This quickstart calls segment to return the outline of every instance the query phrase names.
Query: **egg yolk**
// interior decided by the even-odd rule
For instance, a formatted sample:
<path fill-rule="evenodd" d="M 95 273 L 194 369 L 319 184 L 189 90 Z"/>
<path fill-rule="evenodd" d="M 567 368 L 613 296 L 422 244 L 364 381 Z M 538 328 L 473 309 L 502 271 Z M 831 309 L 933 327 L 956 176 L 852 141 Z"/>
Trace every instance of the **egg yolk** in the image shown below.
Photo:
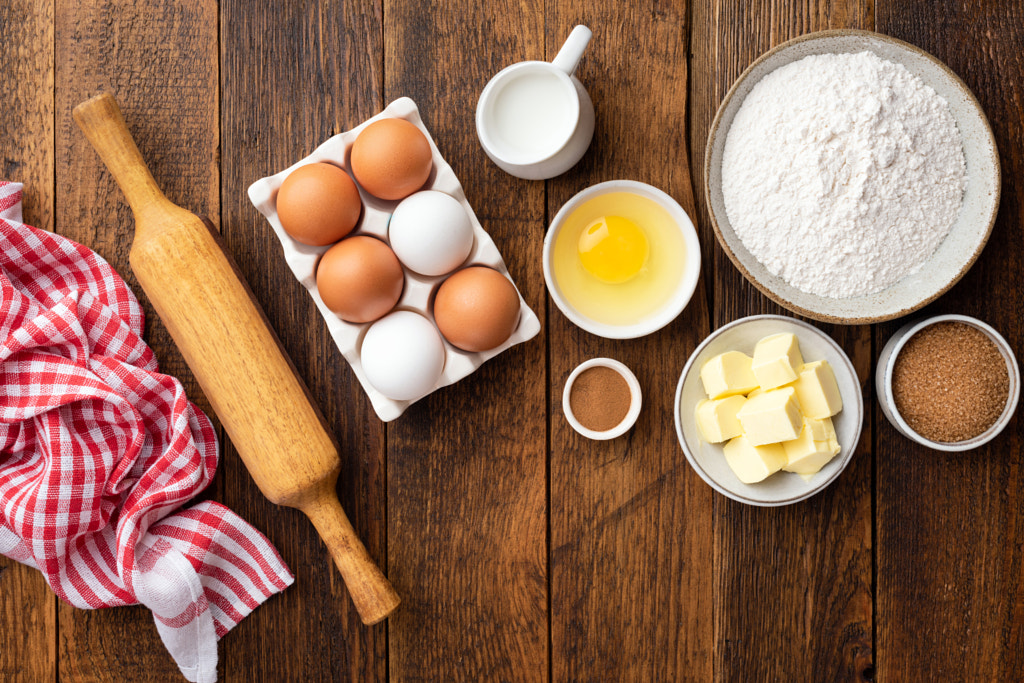
<path fill-rule="evenodd" d="M 649 255 L 649 245 L 645 232 L 634 222 L 619 216 L 603 216 L 592 223 L 583 230 L 579 238 L 578 247 L 579 258 L 584 269 L 599 280 L 611 284 L 619 284 L 629 281 L 643 270 Z"/>

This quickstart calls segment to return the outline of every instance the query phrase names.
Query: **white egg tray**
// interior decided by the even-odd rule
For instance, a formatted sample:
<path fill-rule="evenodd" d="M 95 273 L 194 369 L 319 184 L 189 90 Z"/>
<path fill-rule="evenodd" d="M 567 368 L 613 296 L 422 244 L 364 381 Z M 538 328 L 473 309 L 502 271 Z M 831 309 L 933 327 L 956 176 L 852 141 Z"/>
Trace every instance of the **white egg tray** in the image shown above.
<path fill-rule="evenodd" d="M 282 245 L 286 262 L 295 276 L 309 292 L 325 321 L 335 343 L 352 368 L 382 421 L 393 421 L 418 399 L 399 401 L 385 396 L 370 384 L 362 368 L 360 352 L 365 333 L 373 323 L 357 324 L 344 321 L 325 306 L 318 292 L 315 275 L 319 259 L 332 245 L 316 247 L 297 242 L 283 230 L 276 211 L 277 193 L 285 178 L 301 165 L 317 162 L 328 162 L 349 171 L 350 152 L 354 140 L 367 125 L 382 118 L 401 118 L 411 122 L 425 134 L 432 152 L 433 167 L 423 190 L 437 190 L 455 197 L 466 210 L 474 230 L 474 245 L 467 259 L 450 273 L 435 277 L 422 276 L 404 267 L 405 283 L 401 298 L 393 310 L 406 310 L 420 313 L 433 323 L 433 301 L 437 288 L 449 275 L 466 266 L 483 265 L 497 270 L 513 283 L 501 255 L 490 237 L 484 230 L 467 200 L 462 186 L 449 164 L 444 160 L 420 117 L 416 104 L 410 98 L 404 97 L 394 101 L 379 114 L 350 130 L 331 137 L 309 155 L 283 171 L 255 182 L 247 189 L 251 202 L 268 220 Z M 499 347 L 485 352 L 471 353 L 454 347 L 441 336 L 445 349 L 445 365 L 441 376 L 434 387 L 420 398 L 468 376 L 488 360 L 505 350 L 538 335 L 541 323 L 520 295 L 520 316 L 512 335 Z M 392 213 L 400 201 L 386 201 L 369 194 L 356 182 L 363 204 L 363 212 L 355 229 L 349 236 L 370 235 L 388 242 L 388 226 Z"/>

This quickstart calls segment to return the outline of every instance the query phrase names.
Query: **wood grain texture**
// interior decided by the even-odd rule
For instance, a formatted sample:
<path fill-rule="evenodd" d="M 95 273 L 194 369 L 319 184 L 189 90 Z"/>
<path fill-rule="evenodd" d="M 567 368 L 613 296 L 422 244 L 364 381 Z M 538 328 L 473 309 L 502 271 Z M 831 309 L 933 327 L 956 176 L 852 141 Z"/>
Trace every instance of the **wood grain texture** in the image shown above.
<path fill-rule="evenodd" d="M 0 680 L 16 683 L 31 683 L 55 680 L 57 673 L 56 632 L 56 598 L 40 572 L 0 555 Z"/>
<path fill-rule="evenodd" d="M 878 414 L 877 536 L 878 594 L 877 614 L 879 679 L 907 681 L 953 680 L 970 681 L 1019 680 L 1024 666 L 1024 551 L 1021 455 L 1024 451 L 1024 422 L 1019 411 L 1003 435 L 977 451 L 948 455 L 923 448 L 902 437 Z M 878 30 L 919 46 L 947 63 L 977 96 L 993 127 L 1002 165 L 1002 199 L 997 221 L 985 250 L 964 280 L 921 314 L 962 313 L 984 320 L 1005 336 L 1020 360 L 1024 355 L 1024 289 L 1019 285 L 1024 259 L 1020 246 L 1024 227 L 1024 3 L 895 2 L 878 2 Z M 882 345 L 899 324 L 879 326 L 875 345 Z"/>
<path fill-rule="evenodd" d="M 218 111 L 216 33 L 217 3 L 203 0 L 176 3 L 90 0 L 73 2 L 58 0 L 55 13 L 56 73 L 55 117 L 56 163 L 56 232 L 89 246 L 106 258 L 139 296 L 146 313 L 146 340 L 155 352 L 163 372 L 181 378 L 189 397 L 209 412 L 209 406 L 183 360 L 140 289 L 127 263 L 134 225 L 129 208 L 95 152 L 72 121 L 71 108 L 103 89 L 119 97 L 129 126 L 159 185 L 173 201 L 214 217 L 220 212 L 217 179 Z M 74 681 L 164 680 L 181 675 L 157 635 L 149 609 L 137 607 L 89 612 L 61 605 L 59 613 L 60 677 Z"/>
<path fill-rule="evenodd" d="M 53 3 L 48 1 L 17 0 L 0 4 L 0 55 L 0 67 L 5 77 L 4 101 L 0 106 L 0 179 L 23 183 L 23 216 L 26 223 L 52 231 L 54 189 L 53 158 Z M 0 556 L 0 680 L 23 683 L 54 679 L 56 675 L 56 623 L 57 601 L 40 572 Z"/>
<path fill-rule="evenodd" d="M 271 538 L 297 577 L 297 583 L 255 611 L 221 643 L 220 680 L 583 680 L 860 681 L 953 681 L 1018 680 L 1024 664 L 1024 507 L 1021 501 L 1024 416 L 987 448 L 959 457 L 921 449 L 897 434 L 873 407 L 873 356 L 900 322 L 869 328 L 824 327 L 850 353 L 864 386 L 869 418 L 850 469 L 825 493 L 785 510 L 760 510 L 732 504 L 701 482 L 684 461 L 671 429 L 670 397 L 684 360 L 710 327 L 753 313 L 782 311 L 745 282 L 716 244 L 705 207 L 701 177 L 706 135 L 718 104 L 741 70 L 765 50 L 793 36 L 824 28 L 874 28 L 927 49 L 948 63 L 978 95 L 994 127 L 1003 165 L 1003 205 L 990 243 L 966 278 L 923 313 L 964 312 L 992 323 L 1024 359 L 1021 272 L 1024 267 L 1024 8 L 1019 0 L 783 0 L 629 3 L 522 0 L 415 4 L 397 0 L 281 1 L 269 9 L 241 1 L 16 0 L 0 4 L 0 59 L 8 84 L 0 111 L 0 175 L 26 183 L 26 220 L 97 248 L 139 291 L 126 261 L 134 225 L 127 204 L 70 118 L 70 108 L 104 88 L 116 93 L 143 154 L 170 200 L 213 218 L 341 445 L 339 496 L 372 557 L 386 566 L 406 602 L 387 626 L 363 627 L 313 526 L 297 511 L 277 508 L 262 497 L 230 445 L 212 492 Z M 360 123 L 400 95 L 412 96 L 528 302 L 545 322 L 542 336 L 501 355 L 465 380 L 426 399 L 385 429 L 334 345 L 312 302 L 285 266 L 277 239 L 244 194 L 249 183 L 293 163 L 331 135 Z M 616 176 L 651 182 L 692 208 L 702 244 L 704 282 L 685 314 L 665 331 L 637 342 L 606 342 L 577 330 L 547 301 L 541 275 L 541 240 L 552 214 L 578 190 Z M 59 606 L 38 573 L 0 558 L 0 680 L 181 681 L 144 608 L 86 611 Z M 598 127 L 593 146 L 578 167 L 548 183 L 517 181 L 488 162 L 473 134 L 476 99 L 487 78 L 515 60 L 551 58 L 575 22 L 596 31 L 578 72 L 594 99 Z M 609 444 L 584 441 L 567 427 L 559 410 L 562 384 L 577 362 L 600 354 L 621 359 L 637 372 L 645 393 L 645 409 L 630 435 Z M 190 398 L 210 408 L 145 299 L 149 340 L 165 371 L 183 379 Z"/>
<path fill-rule="evenodd" d="M 546 542 L 545 372 L 544 341 L 541 335 L 496 357 L 457 384 L 429 396 L 388 427 L 388 541 L 390 574 L 405 602 L 390 622 L 390 673 L 392 681 L 475 680 L 539 681 L 548 678 L 548 649 Z M 527 304 L 542 318 L 544 310 L 541 247 L 544 225 L 543 184 L 517 180 L 500 171 L 486 158 L 475 135 L 474 114 L 477 98 L 489 78 L 510 62 L 543 56 L 543 7 L 537 2 L 478 3 L 463 0 L 426 6 L 394 1 L 385 2 L 385 100 L 411 96 L 441 151 L 460 179 L 483 227 L 494 240 Z"/>
<path fill-rule="evenodd" d="M 4 73 L 5 88 L 0 123 L 0 179 L 23 183 L 23 216 L 26 223 L 45 230 L 53 230 L 54 190 L 54 155 L 53 122 L 54 93 L 53 34 L 53 0 L 15 0 L 0 5 L 0 43 L 6 47 L 0 52 L 0 68 Z"/>
<path fill-rule="evenodd" d="M 759 509 L 715 495 L 715 675 L 717 680 L 778 680 L 857 681 L 873 676 L 872 595 L 871 414 L 869 410 L 854 459 L 842 477 L 825 491 L 807 501 L 780 509 Z M 732 83 L 751 62 L 768 49 L 795 36 L 828 28 L 873 28 L 873 5 L 855 0 L 739 3 L 696 0 L 693 7 L 694 26 L 707 27 L 694 33 L 692 139 L 695 176 L 702 179 L 704 150 L 713 115 Z M 714 240 L 702 188 L 698 195 L 705 243 L 714 243 L 713 325 L 717 327 L 744 316 L 760 313 L 787 313 L 746 282 Z M 841 344 L 855 365 L 867 400 L 871 401 L 872 336 L 870 327 L 820 326 Z"/>
<path fill-rule="evenodd" d="M 373 558 L 386 569 L 385 431 L 360 386 L 334 344 L 309 295 L 296 280 L 284 262 L 280 244 L 268 224 L 250 203 L 245 191 L 251 183 L 293 164 L 330 136 L 350 128 L 379 111 L 383 103 L 381 6 L 376 2 L 277 3 L 272 11 L 254 11 L 250 2 L 221 2 L 221 84 L 223 96 L 222 233 L 240 268 L 339 441 L 342 465 L 338 491 L 343 506 Z M 383 680 L 387 674 L 387 626 L 363 627 L 324 546 L 307 519 L 264 501 L 230 447 L 225 456 L 225 502 L 271 538 L 296 576 L 296 584 L 257 610 L 223 640 L 229 676 L 242 680 Z"/>
<path fill-rule="evenodd" d="M 674 431 L 674 391 L 687 357 L 710 330 L 703 281 L 683 314 L 665 329 L 635 341 L 604 340 L 579 330 L 549 302 L 550 372 L 548 410 L 550 415 L 552 680 L 711 680 L 713 657 L 712 491 L 687 464 Z M 623 178 L 650 183 L 674 197 L 692 217 L 695 213 L 686 128 L 688 96 L 688 15 L 684 3 L 656 3 L 654 7 L 599 1 L 580 13 L 566 4 L 548 5 L 546 56 L 551 59 L 576 22 L 592 27 L 595 34 L 577 72 L 594 101 L 596 120 L 595 138 L 582 163 L 565 175 L 549 182 L 548 213 L 550 217 L 576 192 L 604 180 Z M 643 391 L 643 407 L 637 423 L 623 438 L 602 442 L 588 440 L 573 432 L 560 412 L 566 376 L 584 359 L 603 356 L 620 360 L 635 372 Z"/>

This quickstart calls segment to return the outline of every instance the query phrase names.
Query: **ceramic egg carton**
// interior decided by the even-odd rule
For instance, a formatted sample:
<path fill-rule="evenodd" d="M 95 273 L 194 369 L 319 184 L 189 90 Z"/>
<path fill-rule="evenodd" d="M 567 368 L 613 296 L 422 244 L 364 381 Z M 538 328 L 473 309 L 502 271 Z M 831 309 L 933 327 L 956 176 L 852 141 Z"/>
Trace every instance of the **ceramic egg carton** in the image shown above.
<path fill-rule="evenodd" d="M 453 196 L 464 208 L 473 227 L 474 243 L 470 254 L 464 262 L 450 273 L 434 277 L 423 276 L 403 266 L 405 281 L 403 292 L 394 310 L 405 310 L 420 313 L 433 323 L 433 297 L 439 285 L 450 275 L 465 266 L 482 265 L 493 268 L 512 281 L 501 255 L 489 235 L 484 231 L 466 197 L 461 184 L 450 166 L 441 155 L 420 117 L 417 106 L 410 98 L 401 98 L 391 103 L 384 111 L 353 129 L 331 137 L 308 156 L 283 171 L 255 182 L 247 189 L 251 202 L 268 220 L 282 245 L 286 261 L 295 276 L 310 293 L 336 344 L 362 385 L 379 417 L 386 422 L 397 418 L 417 399 L 400 401 L 385 396 L 370 384 L 363 370 L 360 355 L 362 341 L 371 323 L 356 324 L 344 321 L 327 308 L 318 292 L 315 274 L 319 259 L 332 245 L 316 247 L 297 242 L 283 230 L 276 211 L 277 193 L 285 178 L 299 166 L 316 162 L 327 162 L 343 168 L 351 175 L 349 161 L 352 144 L 365 127 L 381 118 L 402 118 L 412 123 L 427 137 L 432 153 L 433 167 L 423 190 L 437 190 Z M 501 345 L 485 352 L 473 353 L 456 348 L 441 336 L 445 349 L 445 365 L 440 378 L 432 389 L 419 398 L 468 376 L 488 360 L 507 349 L 534 337 L 540 330 L 539 320 L 520 295 L 520 316 L 512 335 Z M 363 205 L 363 212 L 355 229 L 347 236 L 370 235 L 388 242 L 388 226 L 392 213 L 400 201 L 386 201 L 369 194 L 356 182 Z"/>

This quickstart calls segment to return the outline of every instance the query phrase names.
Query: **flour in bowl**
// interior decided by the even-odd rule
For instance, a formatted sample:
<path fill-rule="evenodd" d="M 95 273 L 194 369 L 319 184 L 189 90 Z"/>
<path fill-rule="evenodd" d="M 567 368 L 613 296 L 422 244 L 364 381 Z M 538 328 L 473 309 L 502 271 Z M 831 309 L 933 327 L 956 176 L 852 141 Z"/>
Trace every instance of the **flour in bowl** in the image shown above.
<path fill-rule="evenodd" d="M 804 292 L 841 299 L 875 293 L 918 270 L 942 242 L 957 218 L 967 181 L 962 139 L 946 100 L 900 64 L 889 62 L 869 52 L 810 56 L 782 67 L 765 76 L 747 95 L 729 130 L 722 161 L 722 188 L 729 221 L 746 248 L 770 271 Z"/>

